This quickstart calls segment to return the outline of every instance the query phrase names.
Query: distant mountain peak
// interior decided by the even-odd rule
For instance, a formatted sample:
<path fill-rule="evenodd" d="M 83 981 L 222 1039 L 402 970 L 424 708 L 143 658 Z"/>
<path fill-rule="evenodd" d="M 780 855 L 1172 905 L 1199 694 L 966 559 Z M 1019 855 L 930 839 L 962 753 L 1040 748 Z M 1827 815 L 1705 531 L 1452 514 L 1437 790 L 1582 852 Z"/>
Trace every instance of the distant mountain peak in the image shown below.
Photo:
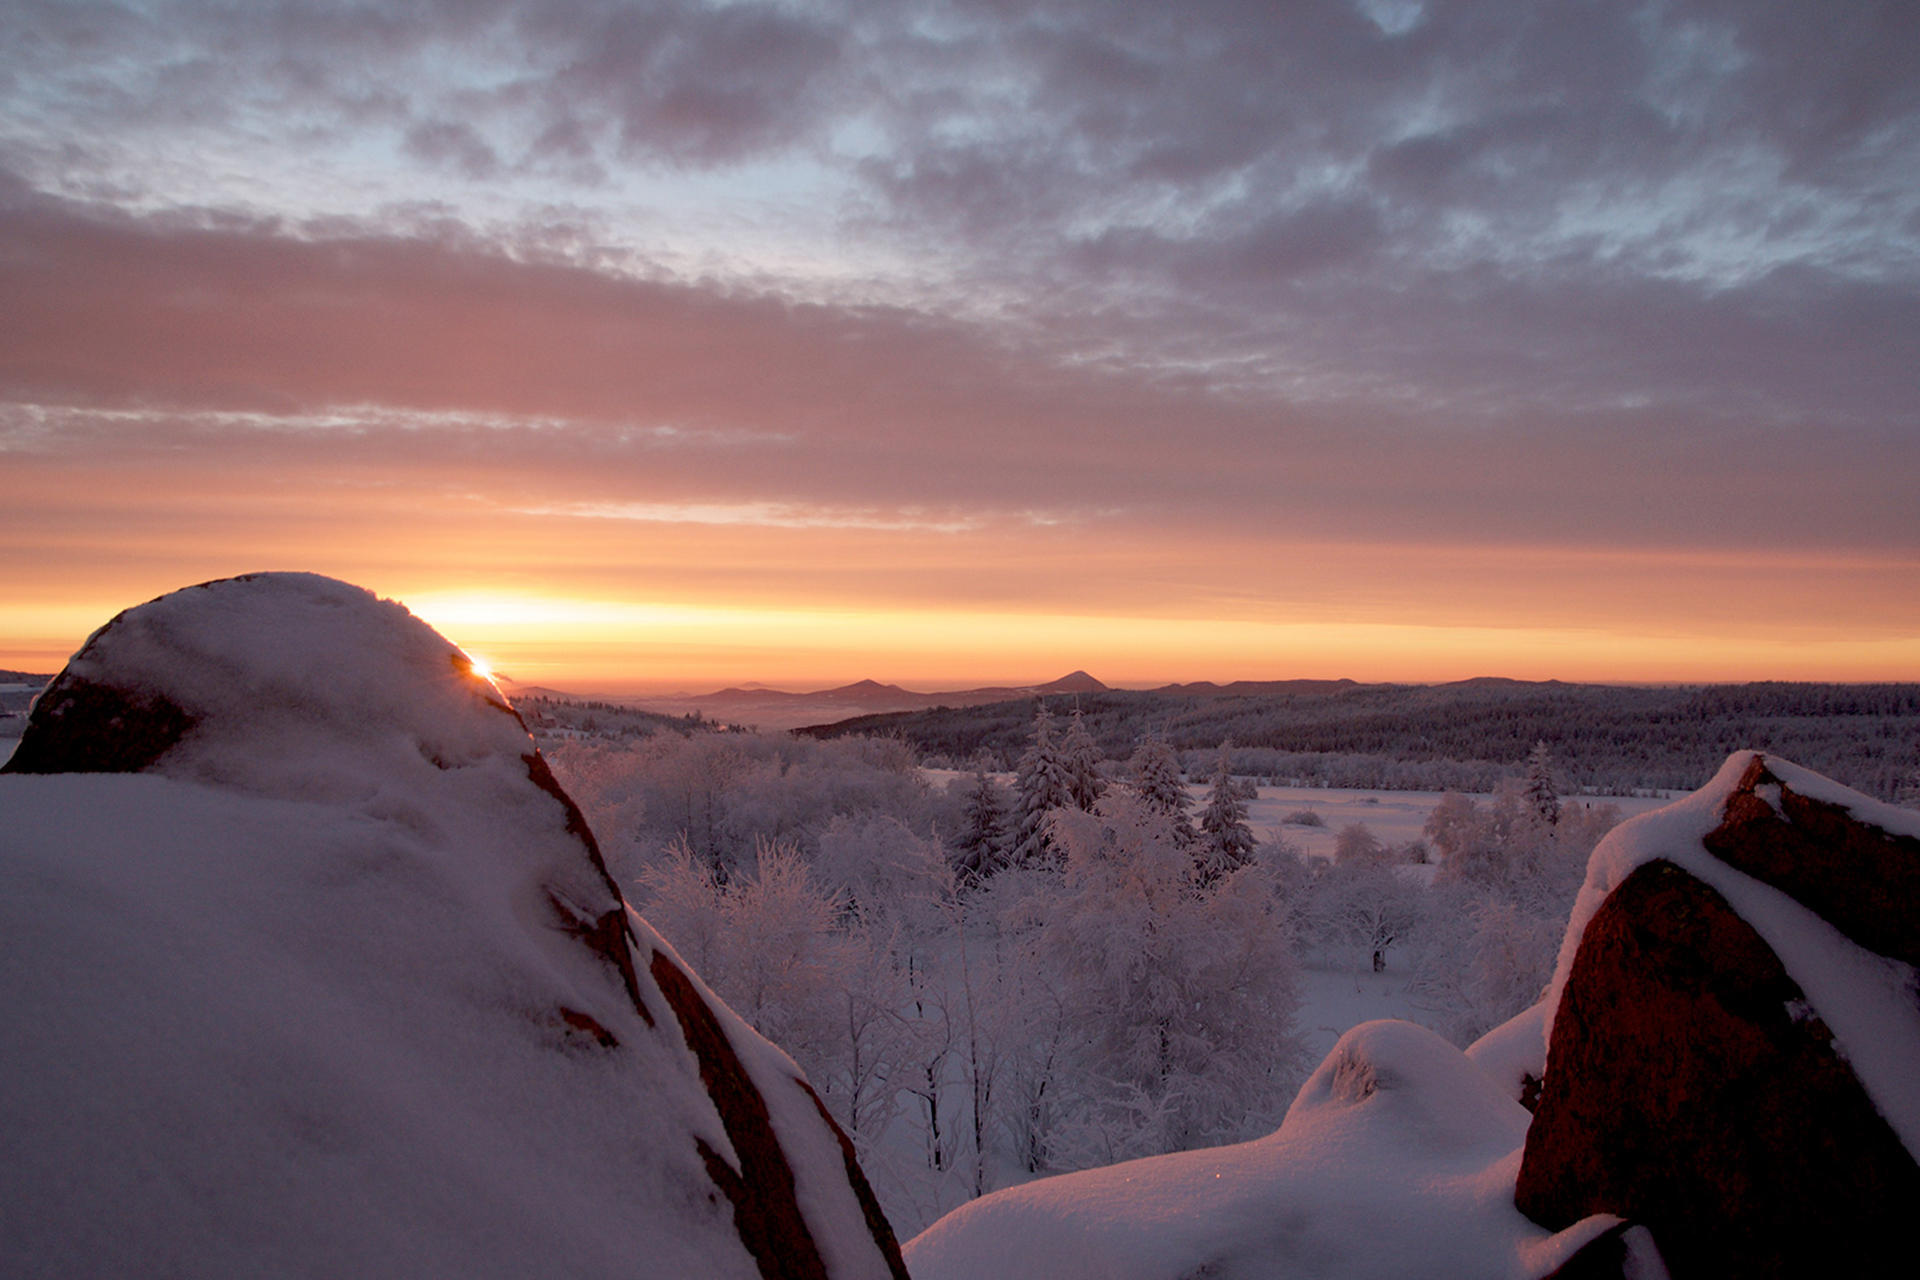
<path fill-rule="evenodd" d="M 836 695 L 887 694 L 890 695 L 908 695 L 907 691 L 896 685 L 880 683 L 869 678 L 839 688 L 823 691 L 821 696 Z"/>
<path fill-rule="evenodd" d="M 1038 687 L 1040 693 L 1095 693 L 1108 691 L 1108 687 L 1083 670 L 1075 670 L 1067 675 Z"/>

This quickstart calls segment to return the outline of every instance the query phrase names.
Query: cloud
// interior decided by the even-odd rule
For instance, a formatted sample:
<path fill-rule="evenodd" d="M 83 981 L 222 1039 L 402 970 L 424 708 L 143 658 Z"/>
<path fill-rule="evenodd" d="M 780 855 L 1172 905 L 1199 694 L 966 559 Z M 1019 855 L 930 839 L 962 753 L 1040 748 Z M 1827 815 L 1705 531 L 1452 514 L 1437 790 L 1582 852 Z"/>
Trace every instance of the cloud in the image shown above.
<path fill-rule="evenodd" d="M 958 533 L 977 528 L 983 523 L 979 518 L 940 519 L 913 512 L 889 513 L 760 502 L 741 503 L 631 502 L 623 503 L 575 503 L 514 509 L 516 514 L 614 520 L 664 524 L 730 525 L 785 529 L 849 529 Z"/>
<path fill-rule="evenodd" d="M 467 177 L 478 180 L 494 176 L 501 168 L 499 158 L 492 147 L 468 124 L 456 121 L 436 120 L 416 124 L 407 131 L 404 148 L 409 155 L 432 164 L 443 164 L 457 169 Z"/>
<path fill-rule="evenodd" d="M 1259 389 L 1130 361 L 1075 363 L 1056 347 L 1006 345 L 1000 332 L 898 309 L 800 304 L 719 287 L 614 277 L 581 266 L 515 259 L 472 242 L 365 235 L 309 240 L 280 225 L 140 219 L 18 192 L 0 205 L 0 284 L 15 322 L 0 333 L 0 386 L 17 449 L 98 455 L 179 452 L 311 466 L 324 456 L 460 479 L 514 506 L 858 512 L 932 511 L 943 525 L 994 512 L 1123 513 L 1101 521 L 1298 535 L 1641 542 L 1678 538 L 1816 545 L 1899 545 L 1915 533 L 1904 477 L 1918 464 L 1911 379 L 1920 315 L 1911 293 L 1813 275 L 1710 296 L 1682 284 L 1633 282 L 1579 299 L 1486 278 L 1469 294 L 1459 281 L 1328 306 L 1321 330 L 1297 336 L 1328 382 Z"/>
<path fill-rule="evenodd" d="M 24 3 L 0 13 L 0 463 L 13 475 L 163 476 L 208 505 L 298 480 L 496 520 L 569 526 L 571 539 L 734 539 L 794 578 L 822 545 L 903 547 L 889 590 L 920 590 L 913 555 L 946 565 L 982 593 L 1020 560 L 1028 593 L 1077 574 L 1256 605 L 1367 597 L 1385 559 L 1294 579 L 1271 566 L 1328 546 L 1451 547 L 1477 600 L 1505 551 L 1547 545 L 1572 558 L 1698 552 L 1667 598 L 1747 590 L 1759 568 L 1712 588 L 1714 556 L 1857 552 L 1881 566 L 1848 582 L 1911 582 L 1920 439 L 1920 24 L 1910 3 L 1807 4 L 1327 0 L 1170 5 L 1142 0 L 742 3 L 598 0 Z"/>

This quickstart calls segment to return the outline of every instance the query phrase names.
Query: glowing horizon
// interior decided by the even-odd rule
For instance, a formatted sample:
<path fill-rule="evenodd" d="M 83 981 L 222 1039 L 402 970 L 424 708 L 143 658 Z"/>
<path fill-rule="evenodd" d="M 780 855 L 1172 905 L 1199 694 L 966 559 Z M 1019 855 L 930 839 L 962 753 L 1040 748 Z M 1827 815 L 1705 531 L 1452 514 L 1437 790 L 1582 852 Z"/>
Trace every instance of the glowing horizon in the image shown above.
<path fill-rule="evenodd" d="M 973 610 L 864 611 L 679 602 L 651 604 L 470 590 L 452 593 L 425 591 L 394 596 L 460 646 L 508 688 L 543 685 L 578 693 L 699 692 L 753 683 L 802 693 L 871 679 L 923 692 L 1038 685 L 1079 669 L 1118 689 L 1204 681 L 1349 678 L 1364 683 L 1432 684 L 1481 676 L 1619 684 L 1728 683 L 1770 679 L 1870 682 L 1910 679 L 1917 647 L 1909 637 L 1640 635 L 1594 629 L 1376 623 L 1310 623 Z M 112 612 L 77 602 L 15 610 L 9 620 L 77 636 L 34 646 L 8 636 L 0 645 L 0 668 L 51 672 Z"/>

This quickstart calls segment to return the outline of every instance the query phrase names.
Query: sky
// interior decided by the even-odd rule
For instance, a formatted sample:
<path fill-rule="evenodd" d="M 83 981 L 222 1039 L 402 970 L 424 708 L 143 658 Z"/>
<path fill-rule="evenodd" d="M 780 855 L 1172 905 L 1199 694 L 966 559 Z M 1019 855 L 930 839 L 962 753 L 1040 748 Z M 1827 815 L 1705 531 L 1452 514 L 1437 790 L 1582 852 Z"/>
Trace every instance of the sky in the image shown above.
<path fill-rule="evenodd" d="M 1310 676 L 1424 682 L 1487 675 L 1578 680 L 1920 679 L 1920 5 L 1883 3 L 1291 0 L 1287 3 L 831 2 L 9 0 L 0 31 L 0 666 L 49 672 L 115 611 L 189 583 L 261 569 L 312 569 L 397 598 L 518 682 L 590 690 L 758 682 L 805 689 L 871 677 L 925 689 L 1043 681 L 1081 667 L 1114 685 Z"/>

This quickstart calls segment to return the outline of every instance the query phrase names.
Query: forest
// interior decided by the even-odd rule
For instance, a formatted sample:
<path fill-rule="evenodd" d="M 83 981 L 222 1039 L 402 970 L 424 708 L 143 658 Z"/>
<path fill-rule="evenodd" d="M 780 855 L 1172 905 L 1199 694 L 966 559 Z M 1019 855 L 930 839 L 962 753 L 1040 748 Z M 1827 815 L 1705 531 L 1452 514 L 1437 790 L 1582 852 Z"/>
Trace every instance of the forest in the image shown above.
<path fill-rule="evenodd" d="M 1545 745 L 1489 794 L 1438 796 L 1420 839 L 1388 842 L 1358 822 L 1336 830 L 1332 857 L 1303 856 L 1297 834 L 1324 821 L 1310 808 L 1256 831 L 1246 815 L 1258 781 L 1238 773 L 1239 753 L 1179 754 L 1154 736 L 1113 753 L 1094 734 L 1092 713 L 1060 718 L 1031 710 L 1011 771 L 925 769 L 904 738 L 669 731 L 590 733 L 554 722 L 539 733 L 558 777 L 582 805 L 626 894 L 732 1008 L 796 1058 L 852 1139 L 892 1221 L 908 1235 L 959 1204 L 1006 1184 L 1133 1157 L 1244 1140 L 1272 1131 L 1312 1064 L 1298 1024 L 1307 970 L 1388 971 L 1423 1021 L 1462 1046 L 1533 1002 L 1547 980 L 1588 853 L 1619 815 L 1610 804 L 1561 805 L 1554 754 Z"/>
<path fill-rule="evenodd" d="M 1317 785 L 1379 789 L 1489 792 L 1503 779 L 1515 777 L 1536 742 L 1548 743 L 1563 787 L 1582 792 L 1618 795 L 1701 786 L 1732 750 L 1750 748 L 1774 751 L 1870 795 L 1891 800 L 1920 762 L 1920 684 L 1761 683 L 1673 687 L 1636 687 L 1481 679 L 1429 686 L 1304 682 L 1278 693 L 1254 685 L 1174 686 L 1152 691 L 1111 691 L 864 717 L 800 731 L 823 739 L 851 734 L 897 734 L 930 762 L 965 767 L 978 758 L 1009 769 L 1025 746 L 1037 700 L 1058 716 L 1079 710 L 1091 735 L 1107 755 L 1124 755 L 1145 733 L 1156 735 L 1183 753 L 1209 753 L 1230 739 L 1235 773 Z"/>

